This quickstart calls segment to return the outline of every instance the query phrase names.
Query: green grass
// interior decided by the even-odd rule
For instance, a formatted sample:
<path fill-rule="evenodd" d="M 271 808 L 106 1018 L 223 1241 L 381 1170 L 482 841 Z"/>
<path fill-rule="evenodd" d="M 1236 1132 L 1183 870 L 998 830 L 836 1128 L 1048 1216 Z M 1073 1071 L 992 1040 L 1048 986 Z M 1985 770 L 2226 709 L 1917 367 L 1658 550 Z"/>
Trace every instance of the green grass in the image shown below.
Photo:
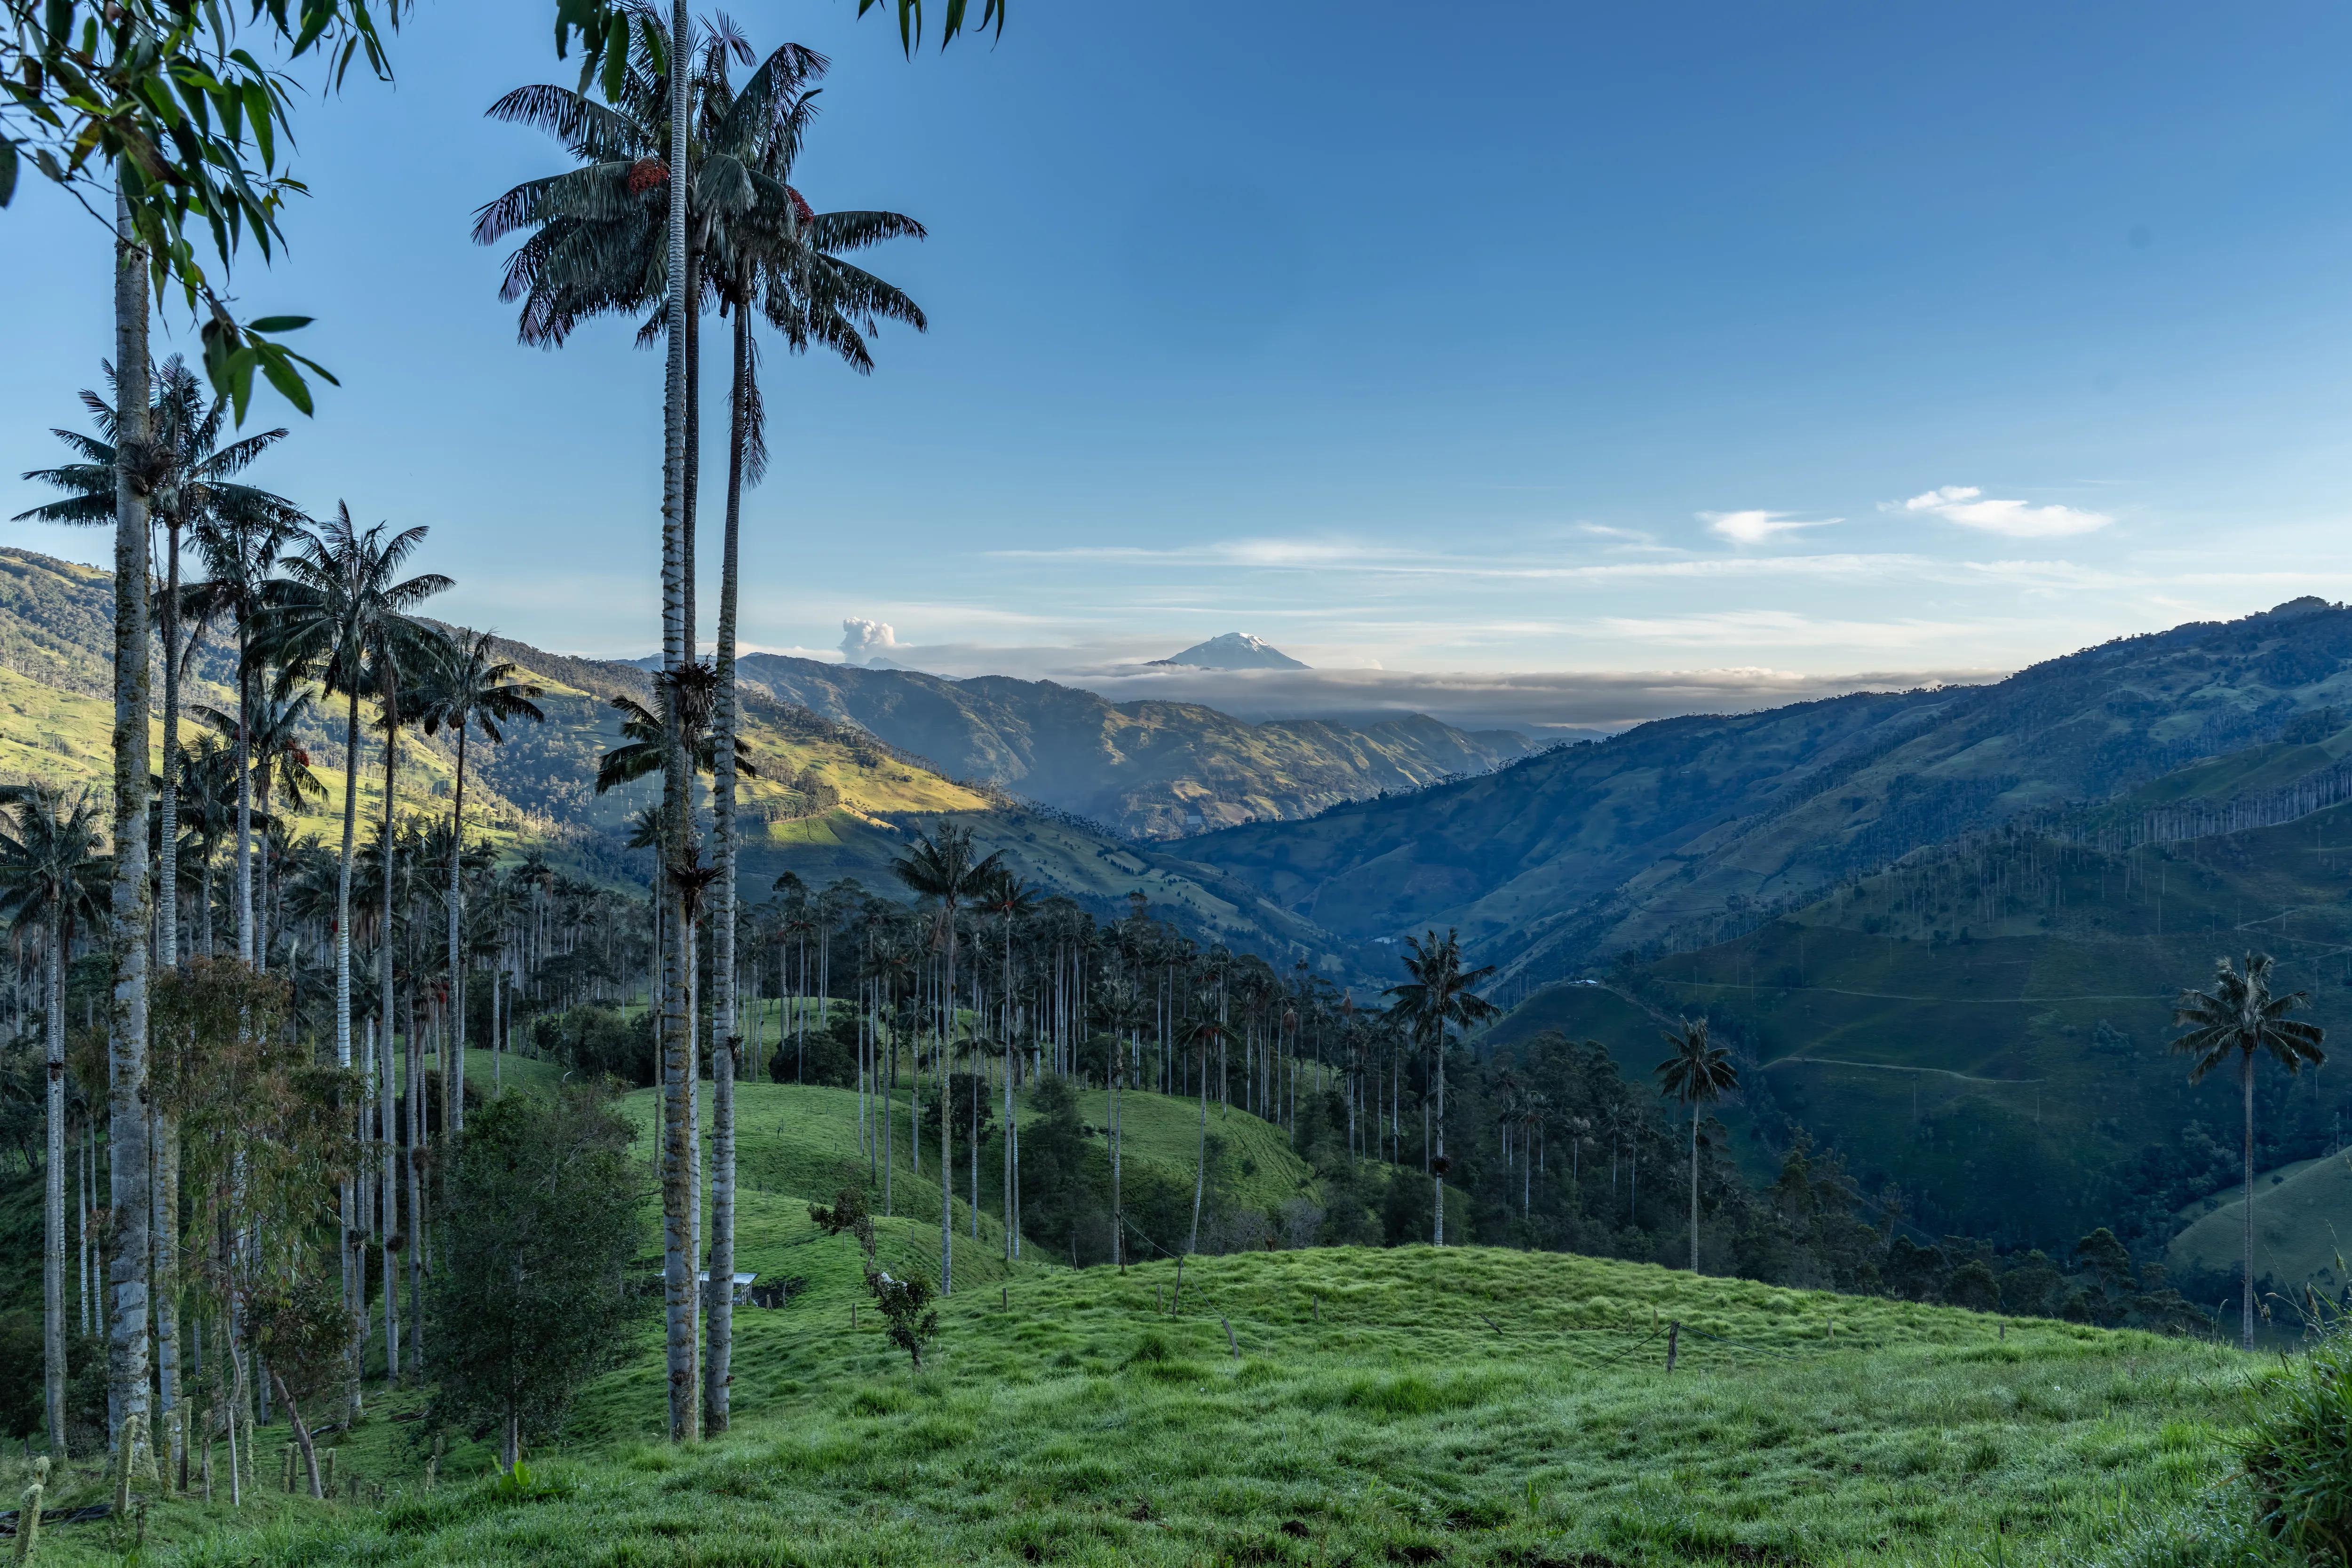
<path fill-rule="evenodd" d="M 1076 1271 L 1034 1258 L 1008 1270 L 991 1243 L 959 1236 L 956 1291 L 920 1375 L 860 1312 L 855 1247 L 808 1224 L 803 1182 L 855 1151 L 855 1096 L 841 1091 L 746 1085 L 740 1266 L 809 1282 L 784 1308 L 739 1313 L 732 1435 L 680 1449 L 664 1443 L 659 1328 L 649 1312 L 636 1354 L 583 1393 L 562 1446 L 532 1458 L 528 1486 L 499 1483 L 486 1448 L 459 1440 L 426 1490 L 413 1392 L 373 1396 L 370 1420 L 339 1438 L 338 1472 L 364 1482 L 370 1501 L 314 1504 L 277 1490 L 283 1429 L 261 1435 L 265 1486 L 242 1510 L 173 1500 L 152 1516 L 147 1561 L 208 1564 L 646 1563 L 1402 1563 L 1631 1564 L 1650 1562 L 1986 1563 L 2099 1555 L 2149 1520 L 2179 1533 L 2223 1471 L 2222 1433 L 2242 1417 L 2251 1362 L 2208 1344 L 1703 1278 L 1655 1267 L 1485 1249 L 1322 1249 L 1202 1259 L 1147 1265 Z M 1186 1152 L 1188 1103 L 1137 1094 L 1129 1103 L 1135 1158 Z M 880 1242 L 892 1266 L 933 1264 L 939 1232 L 911 1178 Z M 54 1531 L 45 1561 L 117 1562 L 104 1524 Z M 52 1501 L 95 1494 L 102 1483 L 84 1469 Z"/>

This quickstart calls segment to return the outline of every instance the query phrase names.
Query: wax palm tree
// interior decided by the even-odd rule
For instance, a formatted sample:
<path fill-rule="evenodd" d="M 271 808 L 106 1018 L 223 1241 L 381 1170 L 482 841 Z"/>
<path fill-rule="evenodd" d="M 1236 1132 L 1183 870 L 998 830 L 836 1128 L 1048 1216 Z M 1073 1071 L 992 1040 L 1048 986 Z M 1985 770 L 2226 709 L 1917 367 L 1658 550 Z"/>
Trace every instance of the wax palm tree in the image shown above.
<path fill-rule="evenodd" d="M 2225 956 L 2217 960 L 2212 990 L 2183 989 L 2174 1002 L 2173 1023 L 2185 1030 L 2168 1044 L 2172 1052 L 2191 1057 L 2190 1080 L 2194 1083 L 2235 1056 L 2242 1091 L 2244 1199 L 2242 1290 L 2242 1348 L 2252 1350 L 2255 1318 L 2252 1249 L 2254 1069 L 2258 1057 L 2265 1053 L 2293 1072 L 2325 1063 L 2321 1027 L 2285 1016 L 2306 1004 L 2306 993 L 2272 994 L 2273 958 L 2267 955 L 2248 954 L 2242 972 Z"/>
<path fill-rule="evenodd" d="M 1445 1050 L 1449 1029 L 1465 1029 L 1497 1015 L 1500 1009 L 1475 994 L 1474 988 L 1495 974 L 1492 965 L 1465 971 L 1458 933 L 1451 928 L 1442 939 L 1432 929 L 1422 938 L 1407 936 L 1405 964 L 1410 979 L 1385 993 L 1397 998 L 1394 1009 L 1433 1055 L 1435 1091 L 1436 1144 L 1432 1167 L 1435 1183 L 1433 1230 L 1434 1244 L 1444 1246 L 1444 1185 L 1448 1165 L 1444 1148 Z"/>
<path fill-rule="evenodd" d="M 149 511 L 165 535 L 165 586 L 155 604 L 163 643 L 163 773 L 158 803 L 163 819 L 157 874 L 158 953 L 166 967 L 178 962 L 175 798 L 183 685 L 192 638 L 184 643 L 179 611 L 182 543 L 191 529 L 240 524 L 292 526 L 300 517 L 292 502 L 235 478 L 289 434 L 282 427 L 222 444 L 228 412 L 226 399 L 208 396 L 200 378 L 175 354 L 155 370 L 148 417 Z M 97 436 L 59 429 L 52 433 L 75 452 L 78 461 L 56 468 L 29 471 L 22 477 L 67 492 L 65 498 L 19 513 L 16 519 L 96 527 L 115 524 L 117 508 L 117 424 L 115 402 L 86 389 L 79 395 L 98 431 Z M 121 392 L 112 365 L 104 365 L 104 377 L 116 395 Z"/>
<path fill-rule="evenodd" d="M 254 640 L 265 614 L 278 554 L 295 535 L 297 517 L 266 514 L 205 520 L 196 527 L 194 539 L 212 576 L 186 587 L 180 608 L 191 624 L 191 651 L 208 622 L 225 617 L 232 623 L 236 643 L 235 675 L 237 699 L 236 722 L 228 732 L 236 753 L 236 812 L 232 887 L 238 956 L 247 964 L 255 962 L 252 872 L 253 774 L 249 719 L 257 673 Z"/>
<path fill-rule="evenodd" d="M 1208 1101 L 1209 1063 L 1213 1054 L 1223 1049 L 1231 1034 L 1228 1024 L 1216 1006 L 1218 998 L 1212 991 L 1194 998 L 1194 1016 L 1180 1029 L 1180 1038 L 1198 1053 L 1199 1112 L 1195 1189 L 1187 1253 L 1197 1251 L 1199 1227 L 1204 1195 Z"/>
<path fill-rule="evenodd" d="M 66 1454 L 65 1250 L 65 958 L 78 925 L 101 925 L 105 916 L 106 868 L 99 854 L 100 835 L 98 808 L 86 793 L 69 800 L 53 787 L 37 783 L 0 790 L 8 816 L 0 818 L 0 916 L 19 928 L 39 930 L 43 940 L 47 1135 L 44 1198 L 44 1403 L 51 1452 L 61 1458 Z"/>
<path fill-rule="evenodd" d="M 363 695 L 397 703 L 404 687 L 402 671 L 423 664 L 436 632 L 411 612 L 453 582 L 436 572 L 401 579 L 400 573 L 430 530 L 421 524 L 387 536 L 383 523 L 360 532 L 352 522 L 347 505 L 339 504 L 335 519 L 310 530 L 287 566 L 287 575 L 272 591 L 263 654 L 279 668 L 278 688 L 290 693 L 305 678 L 346 699 L 343 821 L 336 917 L 336 1055 L 339 1067 L 351 1063 L 350 883 L 356 845 L 356 810 L 361 753 L 360 704 Z"/>
<path fill-rule="evenodd" d="M 495 639 L 488 632 L 458 632 L 451 654 L 433 668 L 424 695 L 425 729 L 429 735 L 447 727 L 457 738 L 451 820 L 446 906 L 447 958 L 451 989 L 452 1046 L 451 1133 L 463 1132 L 464 1071 L 467 1011 L 464 978 L 466 971 L 460 950 L 465 899 L 461 875 L 463 851 L 463 810 L 468 735 L 478 728 L 491 744 L 503 744 L 503 726 L 543 722 L 544 713 L 531 699 L 541 695 L 541 687 L 519 676 L 520 665 L 497 656 Z"/>
<path fill-rule="evenodd" d="M 1037 908 L 1037 889 L 1022 882 L 1009 868 L 1001 866 L 985 885 L 976 904 L 981 912 L 1003 920 L 1003 1026 L 1000 1031 L 1003 1043 L 1003 1191 L 1006 1195 L 1005 1243 L 1007 1261 L 1013 1257 L 1014 1130 L 1013 994 L 1012 967 L 1013 934 L 1016 924 L 1032 916 Z"/>
<path fill-rule="evenodd" d="M 290 808 L 327 799 L 327 789 L 314 772 L 301 734 L 319 719 L 316 702 L 310 692 L 255 691 L 244 718 L 243 739 L 250 774 L 251 820 L 263 828 L 255 836 L 257 858 L 254 883 L 254 963 L 266 971 L 268 936 L 268 894 L 270 880 L 268 831 L 273 800 L 281 794 Z M 191 705 L 194 715 L 223 739 L 233 744 L 239 738 L 240 716 L 202 705 Z"/>
<path fill-rule="evenodd" d="M 343 810 L 335 915 L 335 1049 L 337 1067 L 349 1071 L 352 1057 L 352 889 L 361 750 L 360 702 L 365 693 L 396 714 L 403 693 L 402 668 L 420 663 L 437 633 L 411 612 L 452 583 L 437 572 L 399 576 L 429 531 L 419 525 L 387 535 L 383 523 L 358 531 L 346 505 L 339 503 L 335 518 L 309 531 L 281 581 L 273 587 L 260 655 L 278 666 L 279 693 L 289 694 L 307 678 L 346 698 Z M 363 1288 L 350 1242 L 342 1249 L 347 1301 L 362 1322 Z M 346 1373 L 346 1418 L 358 1417 L 361 1340 L 355 1338 Z M 356 1189 L 346 1178 L 341 1196 L 341 1231 L 347 1238 L 357 1234 Z M 387 736 L 385 810 L 388 822 L 394 801 L 392 775 L 395 736 Z M 387 1039 L 392 1017 L 387 1000 L 382 1023 Z"/>
<path fill-rule="evenodd" d="M 929 835 L 919 834 L 908 853 L 891 862 L 895 875 L 918 895 L 940 901 L 944 944 L 948 1040 L 942 1043 L 942 1061 L 951 1060 L 956 1029 L 957 914 L 961 907 L 978 900 L 1001 871 L 1002 854 L 978 855 L 971 830 L 943 821 Z M 943 1088 L 941 1107 L 942 1262 L 940 1291 L 942 1298 L 952 1292 L 951 1116 L 945 1113 L 947 1104 Z"/>
<path fill-rule="evenodd" d="M 1664 1093 L 1689 1108 L 1690 1116 L 1690 1266 L 1693 1273 L 1698 1272 L 1698 1129 L 1702 1106 L 1738 1088 L 1738 1075 L 1727 1049 L 1711 1045 L 1705 1019 L 1683 1020 L 1678 1030 L 1663 1035 L 1673 1052 L 1654 1069 Z"/>

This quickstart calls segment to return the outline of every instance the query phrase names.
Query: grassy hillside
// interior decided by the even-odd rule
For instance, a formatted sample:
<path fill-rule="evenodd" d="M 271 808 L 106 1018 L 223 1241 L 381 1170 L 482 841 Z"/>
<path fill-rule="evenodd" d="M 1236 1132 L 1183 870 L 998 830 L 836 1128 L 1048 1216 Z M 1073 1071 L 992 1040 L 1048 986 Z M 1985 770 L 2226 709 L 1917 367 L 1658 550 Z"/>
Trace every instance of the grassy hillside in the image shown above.
<path fill-rule="evenodd" d="M 845 874 L 893 896 L 900 890 L 887 869 L 913 831 L 942 819 L 966 823 L 1034 883 L 1102 912 L 1121 912 L 1134 892 L 1204 939 L 1262 951 L 1285 961 L 1313 955 L 1334 975 L 1347 974 L 1346 945 L 1222 873 L 1166 860 L 1074 818 L 1029 809 L 992 790 L 966 786 L 865 731 L 752 691 L 742 706 L 743 737 L 758 776 L 740 784 L 746 884 L 757 895 L 787 869 L 817 884 Z M 614 697 L 650 698 L 647 673 L 625 663 L 580 659 L 504 641 L 499 650 L 541 685 L 546 723 L 511 725 L 501 746 L 468 746 L 467 816 L 472 831 L 506 849 L 540 848 L 569 870 L 607 882 L 643 876 L 646 857 L 623 848 L 635 816 L 656 801 L 658 784 L 646 780 L 599 796 L 593 790 L 598 758 L 623 738 Z M 108 574 L 18 550 L 0 549 L 0 781 L 26 778 L 103 789 L 110 774 L 110 579 Z M 457 761 L 450 737 L 408 734 L 401 741 L 401 810 L 406 818 L 446 815 Z M 324 713 L 302 735 L 328 799 L 289 812 L 295 832 L 339 843 L 344 762 L 340 713 Z M 382 751 L 371 708 L 358 803 L 362 823 L 380 820 Z M 189 701 L 232 707 L 229 669 L 216 645 L 200 662 Z"/>
<path fill-rule="evenodd" d="M 2183 1062 L 2166 1054 L 2172 998 L 2182 987 L 2207 984 L 2217 955 L 2275 955 L 2281 985 L 2308 993 L 2307 1015 L 2339 1040 L 2352 1037 L 2352 806 L 2335 806 L 2279 826 L 2116 852 L 2028 836 L 1997 839 L 1923 855 L 1722 944 L 1617 965 L 1610 987 L 1554 986 L 1533 996 L 1497 1039 L 1547 1028 L 1609 1042 L 1629 1071 L 1646 1071 L 1657 1056 L 1655 1016 L 1706 1016 L 1759 1066 L 1745 1100 L 1753 1119 L 1798 1123 L 1849 1155 L 1871 1187 L 1898 1181 L 1931 1226 L 2047 1242 L 2069 1242 L 2095 1224 L 2142 1223 L 2145 1242 L 2164 1245 L 2180 1203 L 2237 1183 L 2238 1093 L 2227 1072 L 2192 1088 Z M 2258 1077 L 2257 1127 L 2265 1167 L 2342 1147 L 2352 1095 L 2331 1073 L 2293 1079 L 2267 1069 Z M 2330 1240 L 2297 1236 L 2281 1256 L 2326 1260 Z"/>
<path fill-rule="evenodd" d="M 806 1281 L 783 1308 L 740 1312 L 733 1434 L 681 1450 L 663 1444 L 659 1334 L 651 1306 L 634 1357 L 586 1391 L 561 1449 L 533 1456 L 527 1482 L 493 1480 L 488 1452 L 460 1438 L 427 1490 L 415 1393 L 377 1394 L 368 1422 L 330 1439 L 363 1499 L 317 1505 L 275 1490 L 283 1429 L 261 1435 L 266 1486 L 245 1508 L 170 1501 L 149 1519 L 146 1561 L 190 1563 L 1003 1563 L 1041 1561 L 1545 1563 L 1923 1562 L 2094 1557 L 2149 1519 L 2193 1507 L 2222 1469 L 2221 1435 L 2241 1411 L 2247 1362 L 2205 1344 L 1715 1280 L 1641 1265 L 1479 1249 L 1325 1249 L 1196 1259 L 1133 1267 L 1072 1270 L 1034 1257 L 1008 1270 L 985 1244 L 958 1250 L 958 1289 L 919 1375 L 860 1312 L 853 1244 L 814 1233 L 801 1193 L 765 1183 L 829 1177 L 824 1159 L 848 1147 L 853 1099 L 837 1092 L 760 1089 L 747 1095 L 746 1167 L 762 1174 L 742 1202 L 742 1268 Z M 937 1251 L 935 1220 L 885 1219 L 880 1240 L 892 1270 L 927 1269 Z M 58 1527 L 44 1544 L 55 1562 L 115 1562 L 103 1524 Z M 1181 1131 L 1182 1103 L 1130 1101 L 1137 1150 Z M 100 1489 L 92 1470 L 52 1494 L 62 1504 Z"/>
<path fill-rule="evenodd" d="M 2346 1259 L 2352 1258 L 2352 1158 L 2340 1155 L 2257 1174 L 2254 1204 L 2255 1274 L 2271 1279 L 2275 1288 L 2292 1295 L 2306 1281 L 2326 1294 L 2337 1294 L 2347 1282 Z M 2198 1204 L 2195 1216 L 2169 1246 L 2167 1261 L 2174 1270 L 2221 1274 L 2239 1267 L 2242 1254 L 2244 1203 L 2242 1194 L 2231 1192 Z"/>
<path fill-rule="evenodd" d="M 1525 753 L 1527 742 L 1512 731 L 1467 733 L 1419 715 L 1359 727 L 1313 720 L 1250 723 L 1198 705 L 1159 702 L 1111 703 L 1091 693 L 1046 682 L 993 676 L 955 682 L 917 672 L 832 664 L 773 654 L 752 654 L 740 664 L 743 682 L 826 716 L 856 724 L 895 746 L 930 758 L 954 777 L 982 779 L 1145 838 L 1166 839 L 1242 822 L 1301 818 L 1339 801 L 1422 786 L 1451 774 L 1483 772 Z"/>

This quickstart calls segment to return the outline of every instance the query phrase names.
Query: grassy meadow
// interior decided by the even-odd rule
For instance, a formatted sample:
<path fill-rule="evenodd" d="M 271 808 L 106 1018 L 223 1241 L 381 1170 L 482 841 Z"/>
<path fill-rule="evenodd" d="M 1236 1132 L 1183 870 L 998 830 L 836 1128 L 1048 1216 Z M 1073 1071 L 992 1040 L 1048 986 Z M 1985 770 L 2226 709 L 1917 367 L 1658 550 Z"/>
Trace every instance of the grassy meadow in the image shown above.
<path fill-rule="evenodd" d="M 1487 1249 L 1323 1249 L 1196 1259 L 1129 1268 L 1075 1270 L 1034 1255 L 1008 1267 L 992 1220 L 976 1242 L 958 1205 L 957 1288 L 920 1374 L 887 1343 L 860 1291 L 854 1243 L 815 1232 L 805 1207 L 857 1166 L 854 1093 L 755 1084 L 744 1086 L 740 1268 L 803 1281 L 783 1308 L 739 1312 L 732 1433 L 680 1449 L 665 1443 L 658 1313 L 650 1298 L 637 1351 L 581 1396 L 562 1442 L 529 1457 L 526 1479 L 499 1479 L 491 1449 L 455 1437 L 429 1486 L 420 1393 L 374 1390 L 365 1422 L 332 1437 L 341 1498 L 322 1505 L 282 1491 L 283 1427 L 262 1433 L 260 1490 L 228 1506 L 224 1448 L 214 1500 L 158 1503 L 146 1523 L 142 1561 L 195 1564 L 671 1564 L 1392 1563 L 1531 1563 L 2175 1561 L 2247 1553 L 2225 1488 L 2225 1435 L 2243 1416 L 2252 1363 L 2210 1344 L 1693 1276 L 1655 1267 Z M 878 1222 L 887 1267 L 936 1269 L 938 1186 L 900 1170 L 895 1216 Z M 1189 1166 L 1197 1105 L 1139 1092 L 1129 1097 L 1129 1160 Z M 1276 1130 L 1234 1111 L 1217 1119 L 1257 1160 L 1256 1201 L 1304 1179 Z M 136 1534 L 101 1521 L 53 1529 L 44 1561 L 115 1563 Z M 50 1506 L 102 1496 L 96 1471 L 77 1471 Z M 509 1086 L 545 1080 L 544 1063 L 509 1060 Z M 627 1104 L 649 1126 L 650 1092 Z"/>

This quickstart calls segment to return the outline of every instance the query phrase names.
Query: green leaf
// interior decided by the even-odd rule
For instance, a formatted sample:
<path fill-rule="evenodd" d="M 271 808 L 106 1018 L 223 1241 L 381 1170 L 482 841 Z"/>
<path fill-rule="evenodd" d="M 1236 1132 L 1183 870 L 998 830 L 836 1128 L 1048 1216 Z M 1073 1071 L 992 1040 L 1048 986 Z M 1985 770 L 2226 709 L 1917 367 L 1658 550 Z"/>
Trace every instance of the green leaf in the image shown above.
<path fill-rule="evenodd" d="M 603 91 L 608 102 L 618 103 L 625 83 L 628 21 L 625 14 L 615 13 L 610 20 L 602 47 L 603 59 Z"/>
<path fill-rule="evenodd" d="M 314 319 L 308 316 L 268 316 L 248 323 L 248 330 L 267 334 L 275 334 L 297 330 L 311 323 Z"/>
<path fill-rule="evenodd" d="M 313 415 L 312 401 L 309 389 L 282 354 L 274 353 L 264 356 L 259 362 L 270 383 L 306 416 Z"/>

